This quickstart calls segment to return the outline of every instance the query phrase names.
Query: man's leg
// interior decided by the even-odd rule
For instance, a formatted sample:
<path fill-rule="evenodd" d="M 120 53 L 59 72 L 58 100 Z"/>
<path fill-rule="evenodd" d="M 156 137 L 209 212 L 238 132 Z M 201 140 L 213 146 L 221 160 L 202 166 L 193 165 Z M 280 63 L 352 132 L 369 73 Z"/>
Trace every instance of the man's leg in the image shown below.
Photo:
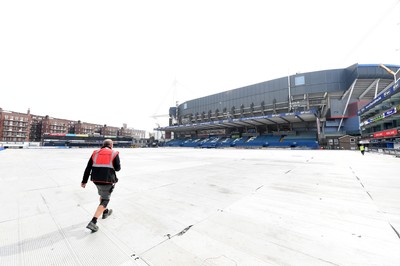
<path fill-rule="evenodd" d="M 100 203 L 96 210 L 94 215 L 92 219 L 89 223 L 86 228 L 90 229 L 92 232 L 96 232 L 98 229 L 97 223 L 97 219 L 103 214 L 103 219 L 108 217 L 111 213 L 111 209 L 110 211 L 108 211 L 107 206 L 109 202 L 111 191 L 110 193 L 110 188 L 97 185 L 95 186 L 97 186 L 100 197 L 100 199 L 99 197 Z M 105 216 L 104 213 L 109 213 Z"/>
<path fill-rule="evenodd" d="M 106 187 L 106 190 L 103 198 L 107 199 L 107 201 L 105 205 L 103 205 L 105 209 L 103 210 L 102 215 L 102 219 L 106 219 L 107 217 L 111 215 L 113 210 L 112 209 L 108 209 L 107 206 L 110 200 L 111 194 L 113 192 L 115 185 L 113 184 L 111 185 Z M 102 204 L 103 200 L 101 196 L 100 200 L 100 204 Z"/>
<path fill-rule="evenodd" d="M 96 232 L 98 229 L 97 223 L 97 219 L 103 214 L 103 219 L 104 217 L 104 216 L 103 212 L 107 209 L 107 205 L 109 201 L 109 199 L 102 199 L 100 196 L 100 204 L 97 208 L 95 213 L 94 216 L 90 222 L 87 227 L 89 229 L 93 232 Z M 111 211 L 110 211 L 108 215 L 111 214 Z"/>
<path fill-rule="evenodd" d="M 99 218 L 101 214 L 105 211 L 103 210 L 106 210 L 106 207 L 102 206 L 104 205 L 99 205 L 97 208 L 96 213 L 95 211 L 94 217 Z"/>
<path fill-rule="evenodd" d="M 102 204 L 102 199 L 100 195 L 99 201 L 99 205 L 96 210 L 94 216 L 94 217 L 99 218 L 100 215 L 106 210 L 107 210 L 107 207 L 103 205 Z M 107 205 L 109 201 L 110 200 L 108 200 Z"/>

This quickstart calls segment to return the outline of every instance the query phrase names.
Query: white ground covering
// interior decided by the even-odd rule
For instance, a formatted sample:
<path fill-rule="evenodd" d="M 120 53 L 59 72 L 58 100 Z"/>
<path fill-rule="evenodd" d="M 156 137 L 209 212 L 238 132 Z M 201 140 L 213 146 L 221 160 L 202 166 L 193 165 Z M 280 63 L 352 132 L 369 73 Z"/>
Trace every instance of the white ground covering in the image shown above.
<path fill-rule="evenodd" d="M 107 220 L 99 220 L 99 232 L 91 234 L 85 228 L 98 205 L 98 196 L 94 185 L 89 183 L 85 190 L 79 186 L 91 149 L 35 150 L 0 150 L 0 197 L 1 201 L 0 224 L 0 265 L 155 265 L 159 266 L 198 265 L 400 265 L 400 239 L 395 230 L 400 231 L 400 179 L 398 171 L 400 159 L 391 156 L 367 153 L 363 156 L 357 151 L 297 150 L 178 149 L 170 148 L 152 149 L 119 149 L 122 167 L 118 175 L 120 180 L 112 196 L 110 206 L 115 211 Z"/>

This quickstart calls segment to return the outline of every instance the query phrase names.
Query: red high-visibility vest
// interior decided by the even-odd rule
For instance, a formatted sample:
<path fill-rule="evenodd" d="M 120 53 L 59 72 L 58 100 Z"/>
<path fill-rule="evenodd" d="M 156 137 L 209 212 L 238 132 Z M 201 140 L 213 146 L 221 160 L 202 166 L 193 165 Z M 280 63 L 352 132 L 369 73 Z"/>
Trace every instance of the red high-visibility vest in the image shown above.
<path fill-rule="evenodd" d="M 119 153 L 120 152 L 107 148 L 102 148 L 102 149 L 94 151 L 92 155 L 93 165 L 91 166 L 95 167 L 99 167 L 114 168 L 113 165 L 113 161 L 115 158 Z"/>

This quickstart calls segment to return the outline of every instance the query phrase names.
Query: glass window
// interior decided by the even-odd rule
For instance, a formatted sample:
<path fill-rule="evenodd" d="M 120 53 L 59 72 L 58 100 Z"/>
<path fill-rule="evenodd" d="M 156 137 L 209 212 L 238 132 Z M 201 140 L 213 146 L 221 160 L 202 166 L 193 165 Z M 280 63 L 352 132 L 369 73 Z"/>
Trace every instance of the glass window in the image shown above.
<path fill-rule="evenodd" d="M 305 83 L 305 77 L 303 76 L 296 76 L 295 79 L 295 86 L 297 86 L 304 85 Z"/>

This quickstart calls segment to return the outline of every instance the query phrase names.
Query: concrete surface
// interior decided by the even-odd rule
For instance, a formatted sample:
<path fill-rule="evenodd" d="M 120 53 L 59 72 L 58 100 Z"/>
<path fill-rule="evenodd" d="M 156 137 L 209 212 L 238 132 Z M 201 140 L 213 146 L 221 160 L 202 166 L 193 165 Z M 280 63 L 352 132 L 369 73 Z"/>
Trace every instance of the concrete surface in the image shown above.
<path fill-rule="evenodd" d="M 156 149 L 120 149 L 122 168 L 110 205 L 114 212 L 107 220 L 99 220 L 99 232 L 91 234 L 85 228 L 98 205 L 98 196 L 94 185 L 90 183 L 85 190 L 79 186 L 91 149 L 34 150 L 26 149 L 0 151 L 0 197 L 2 205 L 0 215 L 0 265 L 154 265 L 158 266 L 199 265 L 400 265 L 400 181 L 398 170 L 400 159 L 392 156 L 366 153 L 365 157 L 355 151 L 299 150 L 244 150 L 228 149 L 214 150 L 160 148 Z"/>

